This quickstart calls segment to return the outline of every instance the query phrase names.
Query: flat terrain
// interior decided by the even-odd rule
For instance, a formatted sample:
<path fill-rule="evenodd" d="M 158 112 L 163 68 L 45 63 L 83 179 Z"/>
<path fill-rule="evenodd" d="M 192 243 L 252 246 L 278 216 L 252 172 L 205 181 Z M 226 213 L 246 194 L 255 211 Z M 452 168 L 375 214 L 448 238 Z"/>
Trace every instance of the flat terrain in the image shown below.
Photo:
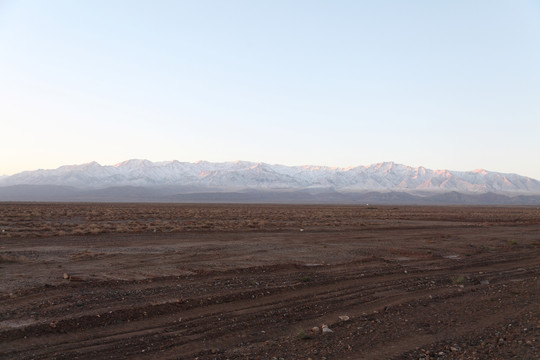
<path fill-rule="evenodd" d="M 13 359 L 197 359 L 539 359 L 540 307 L 540 209 L 533 207 L 433 207 L 119 204 L 32 204 L 0 203 L 0 358 Z M 322 332 L 323 324 L 333 332 Z"/>

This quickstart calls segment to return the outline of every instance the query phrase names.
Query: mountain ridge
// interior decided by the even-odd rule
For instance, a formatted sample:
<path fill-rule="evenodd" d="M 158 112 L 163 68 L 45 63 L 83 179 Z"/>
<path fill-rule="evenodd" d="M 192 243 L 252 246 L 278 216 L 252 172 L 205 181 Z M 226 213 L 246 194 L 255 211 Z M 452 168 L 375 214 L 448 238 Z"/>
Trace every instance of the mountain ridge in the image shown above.
<path fill-rule="evenodd" d="M 1 200 L 29 199 L 21 193 L 21 186 L 28 186 L 29 191 L 36 191 L 37 187 L 48 186 L 59 198 L 63 198 L 58 187 L 65 187 L 65 192 L 83 200 L 96 198 L 107 199 L 107 193 L 113 199 L 137 199 L 162 201 L 168 197 L 200 199 L 212 198 L 205 194 L 228 194 L 229 198 L 272 200 L 270 193 L 281 199 L 277 194 L 301 192 L 296 197 L 311 202 L 325 194 L 325 199 L 346 202 L 350 199 L 361 201 L 362 196 L 356 195 L 369 193 L 378 194 L 375 198 L 390 199 L 389 193 L 398 201 L 426 199 L 439 193 L 443 202 L 448 200 L 449 193 L 467 194 L 481 200 L 482 193 L 488 203 L 501 194 L 500 201 L 504 203 L 512 203 L 509 197 L 540 195 L 540 181 L 524 176 L 478 169 L 472 171 L 434 170 L 423 167 L 412 167 L 392 162 L 382 162 L 365 166 L 339 167 L 310 165 L 292 166 L 245 161 L 217 162 L 200 161 L 194 162 L 181 162 L 177 160 L 156 162 L 143 159 L 131 159 L 112 165 L 101 165 L 95 161 L 77 165 L 66 165 L 53 169 L 26 171 L 13 175 L 0 178 Z M 457 201 L 468 202 L 463 197 L 453 196 Z M 313 192 L 309 195 L 300 195 L 302 191 Z M 19 197 L 8 194 L 17 192 Z"/>
<path fill-rule="evenodd" d="M 101 165 L 95 162 L 77 165 L 65 165 L 55 169 L 42 169 L 22 172 L 17 174 L 0 178 L 0 186 L 28 184 L 41 185 L 66 185 L 84 188 L 94 188 L 123 185 L 140 186 L 165 185 L 193 185 L 206 186 L 215 185 L 242 188 L 297 188 L 314 187 L 331 188 L 349 191 L 386 190 L 432 190 L 476 192 L 529 192 L 540 193 L 540 181 L 521 175 L 488 171 L 484 169 L 478 169 L 471 171 L 433 170 L 420 166 L 416 168 L 392 162 L 382 162 L 365 166 L 343 167 L 336 167 L 312 165 L 290 166 L 247 161 L 217 162 L 198 161 L 192 163 L 175 160 L 156 162 L 143 159 L 131 159 L 114 165 Z"/>

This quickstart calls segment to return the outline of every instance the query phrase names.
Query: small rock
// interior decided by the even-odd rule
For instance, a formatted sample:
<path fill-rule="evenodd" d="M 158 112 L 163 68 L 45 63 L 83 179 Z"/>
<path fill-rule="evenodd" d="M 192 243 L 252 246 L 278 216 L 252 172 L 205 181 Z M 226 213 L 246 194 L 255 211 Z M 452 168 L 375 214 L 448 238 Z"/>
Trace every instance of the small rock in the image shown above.
<path fill-rule="evenodd" d="M 481 283 L 479 284 L 485 285 L 489 285 L 490 284 L 489 280 L 483 280 L 479 282 Z"/>
<path fill-rule="evenodd" d="M 322 333 L 325 334 L 331 333 L 334 331 L 332 330 L 326 325 L 322 325 Z"/>
<path fill-rule="evenodd" d="M 451 346 L 450 349 L 451 351 L 456 352 L 460 350 L 459 347 L 457 347 Z"/>
<path fill-rule="evenodd" d="M 312 326 L 311 331 L 314 333 L 319 333 L 320 330 L 319 327 L 315 327 L 317 326 L 313 327 Z"/>
<path fill-rule="evenodd" d="M 66 273 L 64 273 L 63 276 L 64 279 L 69 279 L 69 275 Z"/>
<path fill-rule="evenodd" d="M 342 321 L 348 321 L 350 319 L 349 316 L 343 315 L 338 317 L 340 318 L 339 319 Z"/>

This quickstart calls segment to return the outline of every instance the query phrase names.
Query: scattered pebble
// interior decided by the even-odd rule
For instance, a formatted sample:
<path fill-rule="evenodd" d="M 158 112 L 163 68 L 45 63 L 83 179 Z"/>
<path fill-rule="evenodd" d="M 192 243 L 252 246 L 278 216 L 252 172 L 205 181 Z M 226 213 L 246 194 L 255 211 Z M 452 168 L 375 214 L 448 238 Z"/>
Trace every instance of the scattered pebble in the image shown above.
<path fill-rule="evenodd" d="M 322 333 L 325 334 L 331 333 L 334 331 L 332 330 L 326 325 L 322 325 Z"/>
<path fill-rule="evenodd" d="M 339 319 L 342 321 L 348 321 L 350 319 L 349 316 L 343 315 L 338 317 L 340 318 Z"/>

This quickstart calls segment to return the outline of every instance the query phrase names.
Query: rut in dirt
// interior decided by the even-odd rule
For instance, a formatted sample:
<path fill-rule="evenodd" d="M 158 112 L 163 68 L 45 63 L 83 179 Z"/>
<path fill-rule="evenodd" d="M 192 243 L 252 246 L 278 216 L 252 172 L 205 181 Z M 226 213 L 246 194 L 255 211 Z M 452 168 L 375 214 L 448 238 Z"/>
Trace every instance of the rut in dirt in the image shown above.
<path fill-rule="evenodd" d="M 43 320 L 35 324 L 2 332 L 3 354 L 9 358 L 104 358 L 114 354 L 129 357 L 152 354 L 160 358 L 227 358 L 241 352 L 244 345 L 246 353 L 268 355 L 274 350 L 271 344 L 287 344 L 301 348 L 309 355 L 312 340 L 298 342 L 297 333 L 325 323 L 335 330 L 358 332 L 367 323 L 380 324 L 393 314 L 398 317 L 404 307 L 424 312 L 426 308 L 442 310 L 471 304 L 481 308 L 510 283 L 521 285 L 539 274 L 540 267 L 534 257 L 519 254 L 518 259 L 500 258 L 494 263 L 488 259 L 482 264 L 457 264 L 450 260 L 443 261 L 432 271 L 421 271 L 422 263 L 409 264 L 406 274 L 402 265 L 374 260 L 365 262 L 316 267 L 296 266 L 283 271 L 278 267 L 257 268 L 225 273 L 210 273 L 187 277 L 156 279 L 151 282 L 106 282 L 70 284 L 71 291 L 81 294 L 94 294 L 94 299 L 82 296 L 79 304 L 66 301 L 62 307 L 61 296 L 65 289 L 40 289 L 39 295 L 30 292 L 21 298 L 34 307 L 39 299 Z M 470 326 L 447 323 L 428 330 L 418 336 L 411 326 L 383 330 L 384 326 L 379 325 L 376 332 L 346 336 L 347 348 L 361 349 L 365 357 L 372 353 L 391 358 L 416 347 L 443 339 L 451 332 L 454 336 L 472 331 Z M 505 316 L 516 315 L 515 309 L 485 320 L 478 311 L 466 315 L 470 318 L 483 318 L 486 323 L 481 329 Z M 522 313 L 533 309 L 531 304 L 520 307 Z M 351 319 L 342 323 L 338 317 L 345 314 Z M 134 293 L 120 289 L 138 288 Z M 411 313 L 411 324 L 418 322 Z M 323 341 L 332 341 L 313 333 Z M 339 333 L 331 334 L 338 342 Z M 324 344 L 323 349 L 338 345 Z M 17 351 L 24 345 L 24 353 Z M 386 341 L 391 341 L 393 345 L 388 347 Z M 421 321 L 420 327 L 427 325 Z"/>

